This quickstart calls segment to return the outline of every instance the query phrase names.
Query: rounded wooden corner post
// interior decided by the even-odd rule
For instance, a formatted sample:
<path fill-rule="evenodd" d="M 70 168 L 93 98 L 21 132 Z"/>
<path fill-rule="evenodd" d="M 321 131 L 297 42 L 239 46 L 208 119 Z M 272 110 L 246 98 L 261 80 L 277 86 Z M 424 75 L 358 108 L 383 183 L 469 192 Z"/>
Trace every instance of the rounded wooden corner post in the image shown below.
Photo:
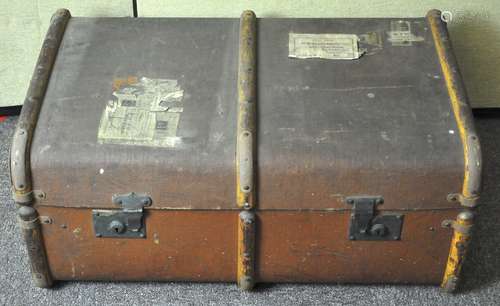
<path fill-rule="evenodd" d="M 51 287 L 53 282 L 50 272 L 43 242 L 40 221 L 37 211 L 33 207 L 27 206 L 21 206 L 18 210 L 18 223 L 22 233 L 23 238 L 25 242 L 30 263 L 30 268 L 33 281 L 35 286 L 43 288 Z"/>
<path fill-rule="evenodd" d="M 427 20 L 431 31 L 446 87 L 450 98 L 450 102 L 455 118 L 463 147 L 464 163 L 464 178 L 462 191 L 448 195 L 448 201 L 458 202 L 463 206 L 472 209 L 478 204 L 481 187 L 482 158 L 479 140 L 474 125 L 472 111 L 468 102 L 467 96 L 457 62 L 453 53 L 445 19 L 444 21 L 439 10 L 432 10 L 427 13 Z M 441 285 L 446 291 L 451 292 L 455 290 L 460 276 L 461 267 L 466 254 L 470 233 L 469 229 L 473 226 L 473 214 L 470 209 L 459 214 L 456 221 L 445 221 L 454 230 L 451 244 L 450 251 L 443 280 Z"/>
<path fill-rule="evenodd" d="M 474 214 L 469 209 L 460 213 L 455 221 L 450 220 L 446 220 L 443 222 L 443 226 L 452 228 L 453 232 L 448 259 L 446 265 L 445 271 L 441 286 L 446 292 L 452 292 L 456 291 L 460 276 L 461 269 L 464 261 L 470 240 L 472 227 L 473 227 Z"/>
<path fill-rule="evenodd" d="M 38 214 L 33 205 L 33 192 L 31 179 L 30 154 L 31 142 L 52 70 L 67 24 L 72 15 L 65 9 L 58 9 L 51 19 L 50 25 L 43 43 L 24 102 L 13 138 L 10 155 L 10 169 L 12 188 L 12 195 L 15 202 L 21 206 L 18 211 L 18 219 L 27 248 L 34 284 L 39 287 L 51 287 L 52 279 L 47 261 Z"/>
<path fill-rule="evenodd" d="M 238 100 L 236 159 L 236 203 L 239 208 L 244 210 L 238 215 L 237 238 L 237 279 L 238 287 L 243 290 L 250 290 L 255 286 L 255 237 L 256 217 L 254 212 L 255 204 L 255 172 L 257 168 L 255 164 L 256 124 L 256 105 L 257 101 L 256 88 L 256 46 L 257 42 L 256 17 L 253 11 L 244 11 L 240 16 L 238 72 L 238 82 L 237 86 Z"/>

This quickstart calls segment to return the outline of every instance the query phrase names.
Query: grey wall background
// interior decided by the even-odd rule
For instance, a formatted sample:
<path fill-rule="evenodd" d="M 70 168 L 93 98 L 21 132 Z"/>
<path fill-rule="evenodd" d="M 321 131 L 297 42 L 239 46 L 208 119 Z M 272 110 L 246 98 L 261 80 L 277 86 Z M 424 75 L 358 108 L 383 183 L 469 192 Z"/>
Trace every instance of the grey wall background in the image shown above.
<path fill-rule="evenodd" d="M 460 1 L 446 0 L 359 0 L 355 1 L 335 0 L 317 0 L 313 1 L 297 0 L 286 1 L 254 0 L 234 0 L 230 1 L 218 0 L 137 0 L 139 16 L 146 17 L 191 17 L 238 17 L 243 9 L 253 9 L 259 17 L 422 17 L 429 9 L 436 8 L 453 13 L 453 21 L 449 24 L 450 32 L 473 107 L 500 107 L 500 65 L 500 2 L 495 0 Z M 132 0 L 101 1 L 97 0 L 0 0 L 0 106 L 18 105 L 22 103 L 40 47 L 52 13 L 58 8 L 69 8 L 73 16 L 86 16 L 90 17 L 107 16 L 121 17 L 133 15 Z"/>

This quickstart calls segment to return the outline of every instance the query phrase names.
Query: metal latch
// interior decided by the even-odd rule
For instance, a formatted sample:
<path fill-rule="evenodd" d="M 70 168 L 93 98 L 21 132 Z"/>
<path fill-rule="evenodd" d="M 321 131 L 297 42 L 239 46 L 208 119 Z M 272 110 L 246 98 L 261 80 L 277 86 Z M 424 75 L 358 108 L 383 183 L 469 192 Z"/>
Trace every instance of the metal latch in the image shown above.
<path fill-rule="evenodd" d="M 377 205 L 381 205 L 384 201 L 381 196 L 361 196 L 357 197 L 346 197 L 346 203 L 353 206 L 351 215 L 349 231 L 349 240 L 399 240 L 401 237 L 401 233 L 403 221 L 403 215 L 399 214 L 394 214 L 382 213 L 376 214 L 376 209 Z"/>
<path fill-rule="evenodd" d="M 93 210 L 93 224 L 96 237 L 132 238 L 144 238 L 146 234 L 145 225 L 143 222 L 143 208 L 152 205 L 152 200 L 148 195 L 131 192 L 131 193 L 120 195 L 113 195 L 112 199 L 113 203 L 121 207 L 121 210 L 101 210 L 99 209 Z"/>

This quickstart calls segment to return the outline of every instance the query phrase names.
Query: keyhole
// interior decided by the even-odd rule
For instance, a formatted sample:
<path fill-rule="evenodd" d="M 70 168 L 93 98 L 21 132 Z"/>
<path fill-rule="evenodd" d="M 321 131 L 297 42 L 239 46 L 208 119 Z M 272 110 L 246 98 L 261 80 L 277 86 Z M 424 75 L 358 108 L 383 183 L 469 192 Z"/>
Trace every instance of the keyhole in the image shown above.
<path fill-rule="evenodd" d="M 108 229 L 116 234 L 120 234 L 124 232 L 125 229 L 125 225 L 121 222 L 117 220 L 113 220 L 109 225 Z"/>
<path fill-rule="evenodd" d="M 370 230 L 370 234 L 372 235 L 381 237 L 386 235 L 387 231 L 387 228 L 382 224 L 374 224 Z"/>

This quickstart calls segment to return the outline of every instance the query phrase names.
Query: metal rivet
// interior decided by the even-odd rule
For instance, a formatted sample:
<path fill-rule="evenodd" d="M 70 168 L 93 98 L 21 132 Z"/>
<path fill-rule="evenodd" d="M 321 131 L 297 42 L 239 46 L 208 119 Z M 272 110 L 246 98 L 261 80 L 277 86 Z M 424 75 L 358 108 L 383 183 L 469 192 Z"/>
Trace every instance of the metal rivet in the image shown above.
<path fill-rule="evenodd" d="M 472 220 L 474 218 L 474 214 L 470 211 L 464 211 L 460 213 L 459 213 L 457 217 L 457 219 L 464 221 Z"/>
<path fill-rule="evenodd" d="M 53 222 L 53 221 L 50 217 L 46 216 L 41 216 L 39 217 L 41 222 L 41 223 L 46 224 L 52 224 Z"/>
<path fill-rule="evenodd" d="M 46 198 L 46 194 L 44 192 L 40 191 L 35 191 L 36 196 L 37 198 L 42 200 Z"/>
<path fill-rule="evenodd" d="M 453 221 L 451 220 L 444 220 L 441 224 L 442 227 L 447 228 L 451 227 L 453 223 Z"/>

